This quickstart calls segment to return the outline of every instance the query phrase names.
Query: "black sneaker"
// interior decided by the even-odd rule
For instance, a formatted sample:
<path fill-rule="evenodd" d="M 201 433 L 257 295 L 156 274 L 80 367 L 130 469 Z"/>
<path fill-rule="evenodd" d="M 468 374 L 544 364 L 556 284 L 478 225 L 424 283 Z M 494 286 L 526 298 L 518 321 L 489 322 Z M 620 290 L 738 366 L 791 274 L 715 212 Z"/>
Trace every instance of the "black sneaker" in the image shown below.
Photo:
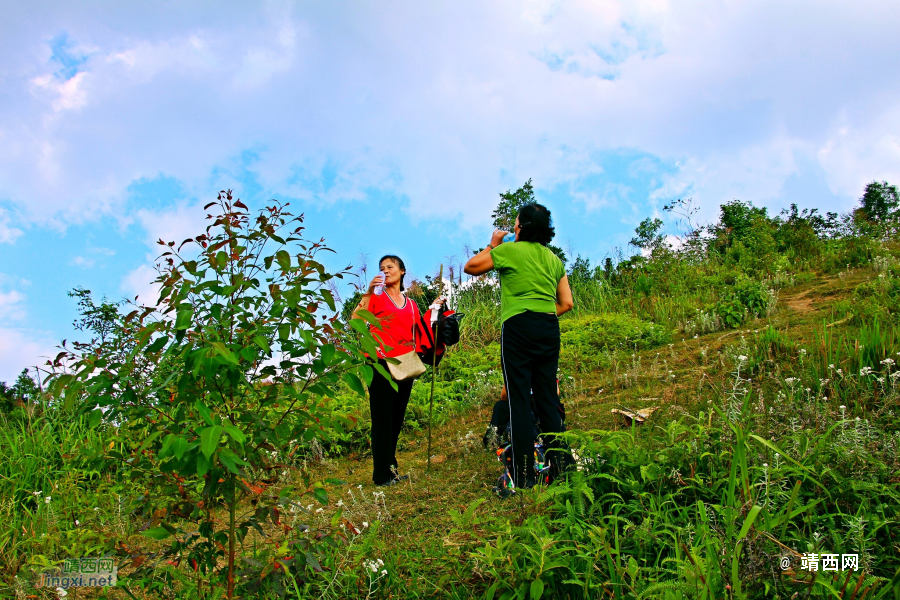
<path fill-rule="evenodd" d="M 384 487 L 391 486 L 395 485 L 399 483 L 399 479 L 392 479 L 382 482 L 375 482 L 374 486 L 379 487 Z"/>

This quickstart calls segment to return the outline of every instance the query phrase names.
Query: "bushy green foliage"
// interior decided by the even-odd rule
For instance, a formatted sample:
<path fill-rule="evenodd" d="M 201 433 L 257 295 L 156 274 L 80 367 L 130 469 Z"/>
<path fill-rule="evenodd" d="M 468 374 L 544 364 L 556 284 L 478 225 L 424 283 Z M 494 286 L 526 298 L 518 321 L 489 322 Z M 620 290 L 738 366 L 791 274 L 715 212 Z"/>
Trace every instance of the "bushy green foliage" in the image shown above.
<path fill-rule="evenodd" d="M 326 489 L 303 472 L 301 488 L 283 487 L 277 494 L 265 491 L 286 467 L 278 459 L 291 453 L 296 440 L 324 439 L 350 425 L 346 417 L 322 408 L 343 384 L 363 395 L 363 382 L 386 373 L 365 357 L 377 354 L 373 339 L 362 319 L 350 320 L 354 336 L 343 328 L 327 284 L 333 277 L 316 258 L 323 245 L 303 239 L 301 221 L 276 204 L 261 211 L 256 218 L 227 192 L 205 208 L 214 208 L 207 232 L 180 244 L 165 243 L 156 282 L 161 290 L 157 306 L 139 307 L 124 318 L 116 334 L 94 340 L 71 353 L 69 370 L 54 377 L 51 389 L 70 406 L 78 405 L 94 427 L 107 422 L 114 449 L 101 458 L 117 466 L 120 476 L 143 480 L 148 487 L 138 500 L 139 509 L 151 518 L 143 535 L 168 543 L 163 555 L 178 557 L 212 585 L 221 585 L 230 599 L 242 589 L 254 591 L 296 564 L 295 577 L 306 579 L 305 571 L 322 570 L 315 559 L 325 538 L 333 540 L 337 532 L 322 532 L 318 539 L 305 534 L 302 528 L 289 530 L 291 545 L 252 558 L 259 566 L 251 573 L 239 564 L 246 542 L 279 523 L 280 511 L 299 506 L 298 498 L 307 494 L 324 503 L 327 499 Z M 157 594 L 165 585 L 151 568 L 143 568 L 131 575 L 131 581 Z M 210 510 L 219 504 L 229 512 L 224 524 Z M 238 504 L 252 498 L 253 511 L 238 513 Z M 181 254 L 184 245 L 193 245 L 194 255 Z"/>
<path fill-rule="evenodd" d="M 716 313 L 727 328 L 734 328 L 739 326 L 749 319 L 759 318 L 767 315 L 774 307 L 776 299 L 775 293 L 763 283 L 743 278 L 730 289 L 714 307 Z"/>
<path fill-rule="evenodd" d="M 669 342 L 671 338 L 671 332 L 661 326 L 643 321 L 627 315 L 617 314 L 599 314 L 576 319 L 561 320 L 561 355 L 560 362 L 570 369 L 577 371 L 584 371 L 595 368 L 605 362 L 609 364 L 609 357 L 625 350 L 629 355 L 632 351 L 653 348 Z"/>
<path fill-rule="evenodd" d="M 23 407 L 37 402 L 39 395 L 39 385 L 29 374 L 29 369 L 24 369 L 20 374 L 14 383 L 10 386 L 4 382 L 0 382 L 0 414 L 4 413 L 9 414 L 19 407 Z"/>
<path fill-rule="evenodd" d="M 658 218 L 652 219 L 648 217 L 641 222 L 635 230 L 635 237 L 631 239 L 630 244 L 640 249 L 651 253 L 662 248 L 664 243 L 664 236 L 661 232 L 664 224 L 662 220 Z"/>
<path fill-rule="evenodd" d="M 886 181 L 879 182 L 873 181 L 866 185 L 863 196 L 860 200 L 862 209 L 868 218 L 874 221 L 883 222 L 888 220 L 897 210 L 899 204 L 900 206 L 900 195 L 896 186 L 890 184 Z"/>

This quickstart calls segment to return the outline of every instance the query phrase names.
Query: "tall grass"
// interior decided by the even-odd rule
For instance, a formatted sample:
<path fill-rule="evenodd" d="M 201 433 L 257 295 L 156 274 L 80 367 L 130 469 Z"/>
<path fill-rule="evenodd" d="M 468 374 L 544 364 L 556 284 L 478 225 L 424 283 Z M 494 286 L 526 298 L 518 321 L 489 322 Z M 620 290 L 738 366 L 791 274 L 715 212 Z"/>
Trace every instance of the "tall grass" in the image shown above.
<path fill-rule="evenodd" d="M 893 322 L 882 323 L 876 320 L 857 329 L 836 334 L 826 323 L 815 330 L 812 352 L 807 365 L 807 374 L 813 385 L 832 397 L 834 405 L 843 404 L 861 412 L 874 409 L 883 403 L 887 391 L 896 388 L 900 370 L 896 367 L 900 359 L 900 328 Z"/>
<path fill-rule="evenodd" d="M 488 593 L 507 598 L 528 596 L 581 598 L 789 598 L 800 592 L 807 598 L 885 597 L 900 587 L 900 572 L 891 529 L 900 515 L 900 495 L 889 479 L 895 448 L 890 435 L 864 440 L 843 431 L 839 417 L 825 428 L 811 432 L 758 405 L 760 399 L 746 392 L 741 399 L 737 420 L 729 419 L 724 408 L 675 418 L 663 416 L 643 426 L 616 432 L 589 430 L 568 435 L 580 463 L 579 471 L 545 492 L 552 508 L 548 514 L 533 516 L 518 528 L 496 528 L 493 541 L 471 554 L 494 581 Z M 860 563 L 856 572 L 817 574 L 801 569 L 800 558 L 805 552 L 858 554 Z M 864 456 L 848 465 L 847 455 L 862 452 Z M 837 591 L 847 584 L 859 595 Z M 863 477 L 869 482 L 863 488 L 856 482 Z"/>
<path fill-rule="evenodd" d="M 111 478 L 93 467 L 88 457 L 101 449 L 106 442 L 102 431 L 88 427 L 84 420 L 55 407 L 50 407 L 31 418 L 21 415 L 17 419 L 0 414 L 0 570 L 11 577 L 23 563 L 40 563 L 64 558 L 59 553 L 65 546 L 72 550 L 79 547 L 78 539 L 97 541 L 101 536 L 83 529 L 83 535 L 73 535 L 68 532 L 101 517 L 93 508 L 103 505 L 104 515 L 110 503 L 109 498 L 99 499 L 101 480 L 111 484 Z"/>
<path fill-rule="evenodd" d="M 501 331 L 500 316 L 500 287 L 495 278 L 488 276 L 478 279 L 474 279 L 461 286 L 457 286 L 453 291 L 453 307 L 456 311 L 465 314 L 461 331 L 461 337 L 458 348 L 462 350 L 477 350 L 495 342 L 499 343 Z"/>

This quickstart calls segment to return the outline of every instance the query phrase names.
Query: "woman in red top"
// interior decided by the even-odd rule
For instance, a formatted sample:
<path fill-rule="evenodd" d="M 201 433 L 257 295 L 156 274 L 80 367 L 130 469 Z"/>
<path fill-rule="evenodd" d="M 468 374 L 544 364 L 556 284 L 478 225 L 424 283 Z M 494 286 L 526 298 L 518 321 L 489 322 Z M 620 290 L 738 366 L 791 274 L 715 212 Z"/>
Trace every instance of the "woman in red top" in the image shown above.
<path fill-rule="evenodd" d="M 415 349 L 415 329 L 421 315 L 416 303 L 404 295 L 403 278 L 406 272 L 404 263 L 398 256 L 388 255 L 379 260 L 380 275 L 373 278 L 354 313 L 362 309 L 367 310 L 380 320 L 382 330 L 372 328 L 372 332 L 381 342 L 378 352 L 379 363 L 387 370 L 386 357 L 397 357 Z M 396 455 L 397 444 L 414 380 L 398 381 L 396 392 L 383 376 L 376 371 L 369 389 L 374 484 L 380 486 L 394 485 L 409 476 L 399 476 Z M 375 288 L 383 282 L 384 287 L 382 295 L 375 295 Z"/>

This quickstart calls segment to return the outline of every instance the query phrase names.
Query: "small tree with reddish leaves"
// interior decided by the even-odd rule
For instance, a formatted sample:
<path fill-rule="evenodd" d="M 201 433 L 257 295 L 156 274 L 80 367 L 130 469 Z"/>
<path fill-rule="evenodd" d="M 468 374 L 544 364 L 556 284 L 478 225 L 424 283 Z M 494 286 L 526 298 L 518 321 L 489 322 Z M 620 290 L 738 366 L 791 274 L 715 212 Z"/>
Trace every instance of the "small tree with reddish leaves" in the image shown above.
<path fill-rule="evenodd" d="M 127 315 L 115 339 L 56 358 L 57 365 L 68 364 L 65 372 L 53 377 L 52 390 L 89 414 L 93 426 L 108 426 L 116 441 L 106 458 L 115 462 L 121 476 L 128 476 L 146 490 L 139 503 L 144 535 L 165 542 L 162 550 L 147 557 L 128 579 L 161 594 L 162 586 L 148 566 L 160 558 L 196 572 L 197 582 L 225 586 L 228 599 L 288 573 L 297 578 L 318 569 L 321 546 L 341 534 L 330 532 L 313 534 L 297 522 L 292 528 L 281 517 L 285 507 L 305 511 L 298 498 L 306 493 L 326 503 L 325 482 L 314 482 L 303 472 L 276 494 L 271 490 L 282 472 L 291 469 L 284 458 L 293 444 L 323 439 L 353 423 L 322 408 L 343 384 L 361 394 L 373 376 L 389 376 L 365 355 L 376 355 L 374 341 L 363 319 L 341 322 L 327 282 L 348 272 L 329 273 L 316 257 L 327 247 L 304 238 L 303 217 L 289 214 L 278 202 L 252 217 L 248 208 L 226 191 L 204 208 L 211 209 L 207 231 L 178 245 L 166 243 L 157 265 L 160 296 L 155 306 L 140 306 Z M 263 562 L 241 554 L 249 535 L 264 541 L 278 540 Z"/>

